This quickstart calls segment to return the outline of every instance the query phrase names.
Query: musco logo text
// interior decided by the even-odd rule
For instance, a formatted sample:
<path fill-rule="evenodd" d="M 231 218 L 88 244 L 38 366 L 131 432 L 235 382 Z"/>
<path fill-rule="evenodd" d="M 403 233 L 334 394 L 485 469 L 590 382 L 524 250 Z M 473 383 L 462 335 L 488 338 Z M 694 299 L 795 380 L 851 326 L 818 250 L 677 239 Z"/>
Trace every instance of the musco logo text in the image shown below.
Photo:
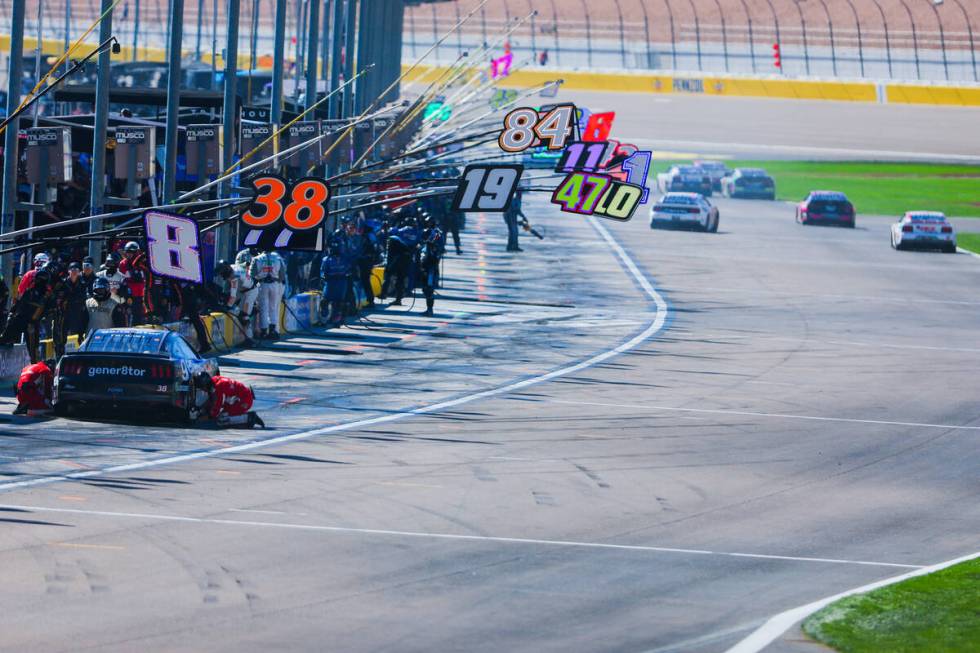
<path fill-rule="evenodd" d="M 146 370 L 126 366 L 122 367 L 91 367 L 87 370 L 90 377 L 101 376 L 125 376 L 142 377 L 146 375 Z"/>

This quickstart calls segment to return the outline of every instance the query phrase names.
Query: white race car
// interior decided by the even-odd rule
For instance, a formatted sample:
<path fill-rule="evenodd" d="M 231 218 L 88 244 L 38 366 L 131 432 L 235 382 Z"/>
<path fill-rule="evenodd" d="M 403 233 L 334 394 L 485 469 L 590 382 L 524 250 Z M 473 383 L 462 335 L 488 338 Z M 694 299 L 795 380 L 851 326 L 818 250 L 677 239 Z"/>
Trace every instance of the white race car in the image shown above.
<path fill-rule="evenodd" d="M 698 193 L 686 192 L 671 192 L 664 195 L 651 209 L 650 227 L 678 228 L 695 229 L 713 233 L 717 232 L 719 224 L 719 211 L 705 197 Z"/>
<path fill-rule="evenodd" d="M 899 220 L 891 225 L 891 246 L 897 250 L 902 250 L 914 248 L 927 248 L 940 249 L 947 253 L 957 253 L 955 230 L 943 213 L 930 211 L 909 211 Z"/>

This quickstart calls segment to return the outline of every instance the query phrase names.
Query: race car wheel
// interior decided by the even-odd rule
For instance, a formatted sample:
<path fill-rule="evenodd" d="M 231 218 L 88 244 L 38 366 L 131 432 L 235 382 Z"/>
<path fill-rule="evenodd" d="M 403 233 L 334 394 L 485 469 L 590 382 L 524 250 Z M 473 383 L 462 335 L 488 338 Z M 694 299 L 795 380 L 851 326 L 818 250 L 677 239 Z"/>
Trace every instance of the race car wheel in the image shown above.
<path fill-rule="evenodd" d="M 846 224 L 847 228 L 853 229 L 856 228 L 856 222 L 852 220 L 847 225 Z"/>
<path fill-rule="evenodd" d="M 68 402 L 60 402 L 53 405 L 53 412 L 55 416 L 61 417 L 65 417 L 69 415 L 71 411 Z"/>
<path fill-rule="evenodd" d="M 712 221 L 711 220 L 707 229 L 708 233 L 717 233 L 719 225 L 720 216 L 716 213 Z"/>
<path fill-rule="evenodd" d="M 954 254 L 957 253 L 957 249 L 956 245 L 951 243 L 952 244 L 948 244 L 943 248 L 944 253 L 950 253 Z"/>

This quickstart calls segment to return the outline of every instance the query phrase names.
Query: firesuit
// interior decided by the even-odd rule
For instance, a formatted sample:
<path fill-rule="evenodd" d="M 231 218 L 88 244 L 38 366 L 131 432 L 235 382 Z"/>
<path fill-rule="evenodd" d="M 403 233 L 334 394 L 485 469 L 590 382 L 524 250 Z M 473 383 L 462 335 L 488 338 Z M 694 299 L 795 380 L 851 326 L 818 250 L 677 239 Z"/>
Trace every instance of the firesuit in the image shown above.
<path fill-rule="evenodd" d="M 283 295 L 286 276 L 286 265 L 282 258 L 275 252 L 270 250 L 261 253 L 252 260 L 250 267 L 250 276 L 258 285 L 258 300 L 260 337 L 265 337 L 273 339 L 278 338 L 279 308 Z"/>
<path fill-rule="evenodd" d="M 51 409 L 53 392 L 53 374 L 54 360 L 35 363 L 23 369 L 20 375 L 17 385 L 17 395 L 18 405 L 13 414 L 43 414 Z"/>

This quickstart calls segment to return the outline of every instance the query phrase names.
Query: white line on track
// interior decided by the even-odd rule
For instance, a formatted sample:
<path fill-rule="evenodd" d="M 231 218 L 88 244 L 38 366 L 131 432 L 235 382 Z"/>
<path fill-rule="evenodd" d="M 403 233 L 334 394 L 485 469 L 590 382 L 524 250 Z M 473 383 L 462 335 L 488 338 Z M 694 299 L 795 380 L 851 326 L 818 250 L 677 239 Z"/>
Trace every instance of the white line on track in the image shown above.
<path fill-rule="evenodd" d="M 241 520 L 148 513 L 121 512 L 23 505 L 0 505 L 2 509 L 126 519 L 132 519 L 245 527 L 253 527 L 318 532 L 342 533 L 430 539 L 536 545 L 562 547 L 666 553 L 787 561 L 919 569 L 920 565 L 844 559 L 717 551 L 668 547 L 528 538 L 391 530 L 322 525 Z"/>
<path fill-rule="evenodd" d="M 768 646 L 794 625 L 813 613 L 838 600 L 852 595 L 864 593 L 915 577 L 939 571 L 948 567 L 980 557 L 980 551 L 958 558 L 922 568 L 900 575 L 865 585 L 783 612 L 772 617 L 750 635 L 726 651 L 726 653 L 757 653 Z"/>
<path fill-rule="evenodd" d="M 651 139 L 644 137 L 621 136 L 620 139 L 625 142 L 661 148 L 706 149 L 751 152 L 758 152 L 762 151 L 797 155 L 802 154 L 815 154 L 895 158 L 893 159 L 932 161 L 938 160 L 964 162 L 980 162 L 980 156 L 963 154 L 901 151 L 870 149 L 840 148 L 771 144 L 758 144 L 704 141 Z"/>
<path fill-rule="evenodd" d="M 252 442 L 221 448 L 180 454 L 164 458 L 52 476 L 47 476 L 0 484 L 0 491 L 32 487 L 73 480 L 78 480 L 237 453 L 308 439 L 333 433 L 383 424 L 414 416 L 434 413 L 478 400 L 510 393 L 531 386 L 587 369 L 634 348 L 660 331 L 665 325 L 668 309 L 665 300 L 653 287 L 631 258 L 600 222 L 590 218 L 590 223 L 615 253 L 640 287 L 655 305 L 656 313 L 651 323 L 640 333 L 617 346 L 602 352 L 580 362 L 520 381 L 413 409 Z"/>
<path fill-rule="evenodd" d="M 734 415 L 780 419 L 789 419 L 862 424 L 900 426 L 961 430 L 980 431 L 980 426 L 958 425 L 880 420 L 817 416 L 733 410 L 727 409 L 708 409 L 661 406 L 642 404 L 624 404 L 580 401 L 569 401 L 553 399 L 544 399 L 545 402 L 552 403 L 575 405 L 583 405 L 674 412 L 705 414 Z"/>

